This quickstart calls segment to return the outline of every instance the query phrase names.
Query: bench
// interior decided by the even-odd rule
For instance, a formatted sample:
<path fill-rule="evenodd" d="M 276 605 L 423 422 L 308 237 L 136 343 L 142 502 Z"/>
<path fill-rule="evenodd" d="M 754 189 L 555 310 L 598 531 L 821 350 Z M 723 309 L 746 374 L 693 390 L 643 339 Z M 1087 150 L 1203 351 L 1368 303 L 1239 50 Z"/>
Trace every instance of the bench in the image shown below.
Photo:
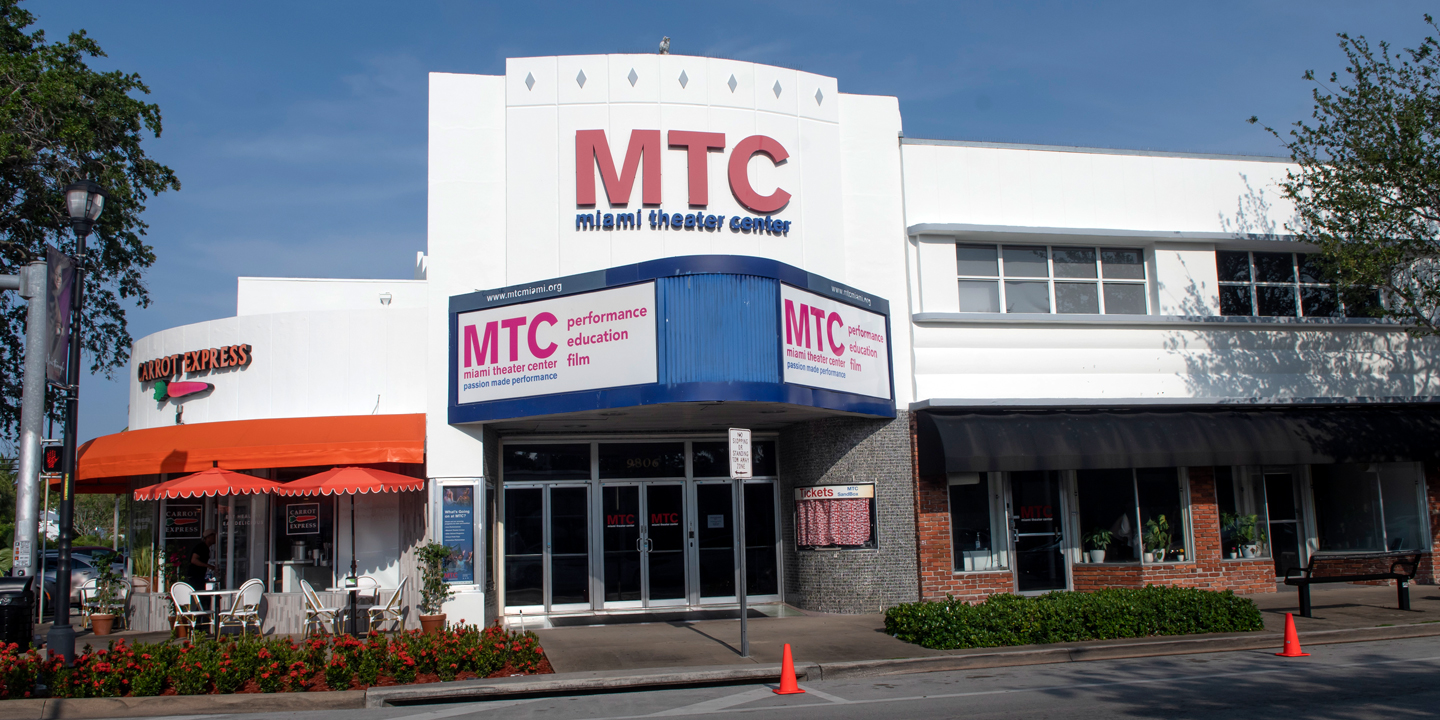
<path fill-rule="evenodd" d="M 1387 580 L 1397 580 L 1399 610 L 1410 610 L 1408 586 L 1417 573 L 1422 555 L 1418 553 L 1325 554 L 1312 554 L 1306 568 L 1292 567 L 1286 570 L 1284 584 L 1298 587 L 1301 617 L 1313 618 L 1310 591 L 1310 584 Z M 1360 560 L 1380 560 L 1393 559 L 1388 572 L 1342 575 L 1316 575 L 1317 569 L 1323 569 L 1327 564 Z M 1297 576 L 1291 576 L 1296 571 L 1303 573 Z"/>

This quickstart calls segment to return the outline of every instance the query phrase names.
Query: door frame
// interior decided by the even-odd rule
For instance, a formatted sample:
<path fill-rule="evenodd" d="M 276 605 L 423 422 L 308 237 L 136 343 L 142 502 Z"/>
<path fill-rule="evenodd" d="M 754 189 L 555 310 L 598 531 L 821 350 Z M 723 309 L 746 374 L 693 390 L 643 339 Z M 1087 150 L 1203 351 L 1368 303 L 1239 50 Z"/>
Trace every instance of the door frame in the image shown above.
<path fill-rule="evenodd" d="M 1072 509 L 1071 496 L 1076 490 L 1073 471 L 1041 471 L 1055 473 L 1058 481 L 1059 507 L 1055 510 L 1057 521 L 1061 523 L 1060 546 L 1058 550 L 1063 560 L 1064 587 L 1045 590 L 1020 590 L 1019 585 L 1020 571 L 1019 566 L 1017 529 L 1015 522 L 1012 472 L 1003 472 L 1004 482 L 1004 508 L 1013 591 L 1017 594 L 1032 596 L 1058 591 L 1073 591 L 1073 567 L 1076 559 L 1075 524 L 1070 518 L 1078 519 L 1078 508 Z"/>

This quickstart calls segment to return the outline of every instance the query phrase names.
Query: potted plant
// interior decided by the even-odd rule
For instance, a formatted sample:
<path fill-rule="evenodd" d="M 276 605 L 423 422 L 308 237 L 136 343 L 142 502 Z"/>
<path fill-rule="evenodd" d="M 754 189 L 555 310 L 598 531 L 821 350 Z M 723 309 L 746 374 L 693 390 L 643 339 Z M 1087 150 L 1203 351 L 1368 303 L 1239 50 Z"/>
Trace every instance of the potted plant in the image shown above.
<path fill-rule="evenodd" d="M 1148 521 L 1145 525 L 1145 532 L 1143 538 L 1146 562 L 1163 562 L 1171 541 L 1170 529 L 1166 515 L 1161 515 Z"/>
<path fill-rule="evenodd" d="M 135 592 L 150 592 L 154 568 L 152 548 L 145 547 L 137 550 L 134 557 L 133 564 L 132 582 Z"/>
<path fill-rule="evenodd" d="M 1085 536 L 1084 541 L 1089 548 L 1088 554 L 1090 563 L 1104 563 L 1106 550 L 1113 540 L 1113 534 L 1107 529 L 1101 528 L 1093 531 Z"/>
<path fill-rule="evenodd" d="M 108 611 L 116 607 L 120 598 L 120 586 L 123 581 L 115 573 L 111 554 L 105 553 L 96 557 L 96 590 L 94 598 L 95 607 L 103 611 L 91 614 L 90 618 L 91 628 L 96 636 L 111 635 L 116 615 Z"/>
<path fill-rule="evenodd" d="M 447 617 L 442 611 L 443 603 L 454 597 L 454 592 L 444 580 L 444 564 L 450 555 L 450 548 L 445 545 L 433 542 L 419 548 L 417 553 L 420 564 L 421 575 L 420 590 L 420 621 L 424 632 L 428 634 L 436 633 L 445 627 Z"/>
<path fill-rule="evenodd" d="M 1265 541 L 1265 530 L 1260 526 L 1258 515 L 1234 515 L 1232 535 L 1237 542 L 1238 549 L 1244 558 L 1256 558 L 1259 554 L 1259 544 Z"/>

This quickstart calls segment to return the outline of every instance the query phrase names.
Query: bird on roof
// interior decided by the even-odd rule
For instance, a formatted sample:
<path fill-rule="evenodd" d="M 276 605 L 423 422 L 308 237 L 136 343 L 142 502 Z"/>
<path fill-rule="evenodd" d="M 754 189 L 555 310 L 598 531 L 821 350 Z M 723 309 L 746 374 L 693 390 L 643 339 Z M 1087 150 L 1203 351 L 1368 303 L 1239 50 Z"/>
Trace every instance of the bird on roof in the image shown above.
<path fill-rule="evenodd" d="M 664 54 L 669 54 L 670 42 L 670 38 L 665 35 L 659 45 L 659 54 L 666 55 Z"/>

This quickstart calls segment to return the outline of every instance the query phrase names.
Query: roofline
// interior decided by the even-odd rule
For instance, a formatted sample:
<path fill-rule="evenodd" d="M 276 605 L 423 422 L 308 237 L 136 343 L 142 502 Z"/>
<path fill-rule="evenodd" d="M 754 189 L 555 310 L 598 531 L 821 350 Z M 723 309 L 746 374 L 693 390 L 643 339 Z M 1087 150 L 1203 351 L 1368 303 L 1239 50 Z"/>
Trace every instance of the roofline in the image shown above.
<path fill-rule="evenodd" d="M 1293 160 L 1287 157 L 1208 153 L 1196 153 L 1089 147 L 1034 144 L 906 138 L 902 136 L 901 145 L 923 145 L 1016 150 L 1135 156 L 1243 161 L 1293 164 Z"/>

